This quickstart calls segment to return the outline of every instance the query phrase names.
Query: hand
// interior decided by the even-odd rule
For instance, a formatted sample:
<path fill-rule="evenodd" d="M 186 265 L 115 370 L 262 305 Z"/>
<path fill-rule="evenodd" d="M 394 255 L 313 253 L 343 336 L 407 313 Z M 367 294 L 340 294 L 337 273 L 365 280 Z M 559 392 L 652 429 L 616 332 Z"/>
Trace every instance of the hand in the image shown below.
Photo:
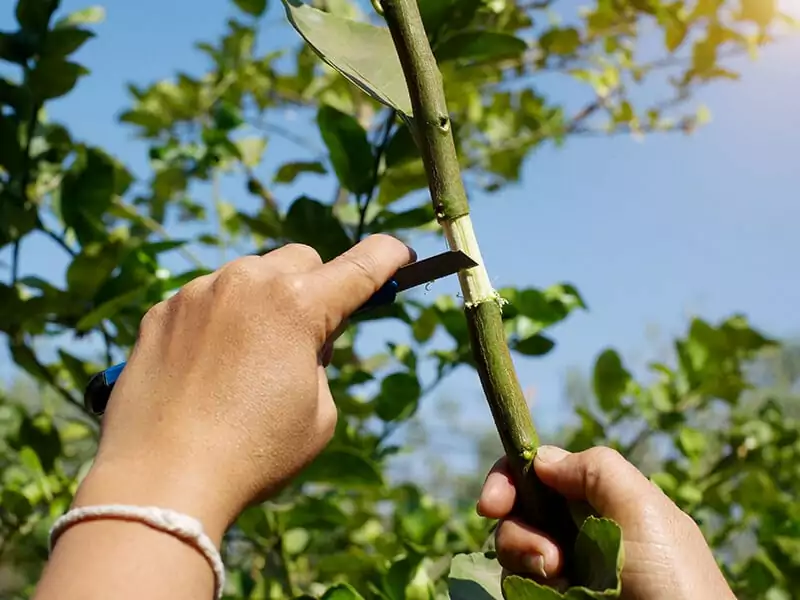
<path fill-rule="evenodd" d="M 534 461 L 535 472 L 543 482 L 569 499 L 587 501 L 601 515 L 617 522 L 622 530 L 625 549 L 625 565 L 623 571 L 623 598 L 631 600 L 736 599 L 722 575 L 700 530 L 694 521 L 617 452 L 608 448 L 596 447 L 574 455 L 555 447 L 541 446 Z M 500 459 L 489 473 L 478 503 L 478 512 L 484 516 L 501 520 L 496 532 L 496 547 L 499 560 L 504 568 L 516 574 L 528 575 L 557 587 L 563 559 L 562 551 L 548 536 L 525 525 L 523 521 L 509 515 L 514 504 L 516 491 L 509 474 L 505 459 Z"/>
<path fill-rule="evenodd" d="M 351 315 L 401 267 L 415 259 L 412 251 L 395 238 L 374 235 L 324 266 L 318 254 L 307 246 L 289 245 L 262 256 L 237 258 L 214 273 L 192 281 L 171 298 L 150 309 L 143 320 L 135 348 L 109 402 L 95 464 L 77 494 L 75 505 L 115 503 L 154 505 L 177 510 L 198 518 L 217 543 L 243 508 L 274 493 L 320 453 L 332 437 L 338 417 L 323 368 L 330 358 L 333 337 Z"/>

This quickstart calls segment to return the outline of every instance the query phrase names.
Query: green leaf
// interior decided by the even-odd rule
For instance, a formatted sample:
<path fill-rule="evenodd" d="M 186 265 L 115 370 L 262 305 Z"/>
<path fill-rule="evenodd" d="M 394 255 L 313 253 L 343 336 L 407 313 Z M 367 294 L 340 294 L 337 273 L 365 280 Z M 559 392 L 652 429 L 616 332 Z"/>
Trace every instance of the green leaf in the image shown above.
<path fill-rule="evenodd" d="M 284 220 L 284 235 L 295 242 L 306 244 L 315 248 L 325 262 L 329 261 L 347 250 L 352 246 L 351 242 L 338 219 L 333 215 L 332 208 L 308 197 L 302 196 L 296 200 L 289 209 Z"/>
<path fill-rule="evenodd" d="M 698 74 L 702 75 L 712 70 L 716 63 L 718 46 L 717 41 L 710 37 L 694 43 L 692 58 L 692 68 Z"/>
<path fill-rule="evenodd" d="M 298 484 L 307 483 L 325 483 L 339 486 L 360 487 L 379 487 L 383 485 L 383 477 L 379 468 L 373 461 L 350 448 L 343 448 L 329 447 L 312 462 L 296 479 Z"/>
<path fill-rule="evenodd" d="M 286 518 L 286 528 L 302 528 L 316 530 L 329 530 L 335 527 L 346 526 L 348 522 L 348 516 L 337 504 L 334 498 L 329 500 L 311 496 L 300 498 Z"/>
<path fill-rule="evenodd" d="M 146 286 L 129 291 L 106 302 L 91 311 L 80 319 L 75 327 L 76 331 L 83 332 L 87 331 L 99 325 L 102 321 L 113 317 L 123 309 L 140 299 L 145 293 L 149 286 Z"/>
<path fill-rule="evenodd" d="M 283 223 L 280 214 L 275 210 L 270 207 L 264 207 L 257 215 L 251 216 L 241 212 L 237 213 L 238 218 L 256 235 L 269 239 L 277 239 L 282 236 L 283 228 Z"/>
<path fill-rule="evenodd" d="M 622 585 L 621 576 L 624 560 L 624 553 L 621 530 L 617 524 L 610 520 L 590 516 L 585 521 L 579 532 L 575 546 L 575 579 L 580 585 L 574 585 L 562 593 L 528 579 L 513 575 L 506 577 L 502 582 L 503 594 L 506 600 L 595 600 L 619 598 Z"/>
<path fill-rule="evenodd" d="M 579 47 L 581 43 L 580 34 L 577 29 L 571 27 L 567 28 L 558 28 L 557 27 L 549 30 L 540 37 L 539 44 L 544 52 L 559 55 L 569 55 L 574 53 Z"/>
<path fill-rule="evenodd" d="M 283 536 L 283 547 L 289 556 L 296 556 L 302 553 L 307 547 L 310 540 L 310 536 L 308 531 L 302 528 L 295 528 L 287 531 Z"/>
<path fill-rule="evenodd" d="M 341 583 L 332 586 L 326 590 L 321 599 L 322 600 L 363 600 L 362 596 L 351 586 L 345 583 Z"/>
<path fill-rule="evenodd" d="M 214 107 L 211 112 L 215 127 L 222 132 L 229 132 L 235 129 L 244 123 L 244 119 L 240 107 L 230 102 L 220 101 Z"/>
<path fill-rule="evenodd" d="M 42 51 L 42 55 L 49 58 L 63 58 L 77 51 L 85 42 L 94 37 L 94 33 L 87 30 L 74 27 L 63 27 L 49 32 L 46 38 Z"/>
<path fill-rule="evenodd" d="M 615 595 L 606 595 L 602 597 L 617 597 L 621 590 L 621 574 L 624 562 L 624 551 L 622 537 L 622 532 L 618 524 L 609 519 L 590 516 L 584 522 L 579 532 L 575 545 L 575 554 L 578 558 L 575 565 L 577 579 L 587 588 L 598 591 L 613 591 Z"/>
<path fill-rule="evenodd" d="M 18 133 L 16 124 L 11 118 L 7 117 L 0 113 L 0 167 L 13 174 L 17 173 L 22 164 L 23 153 L 19 143 Z"/>
<path fill-rule="evenodd" d="M 19 450 L 28 447 L 34 450 L 42 467 L 47 471 L 52 470 L 56 460 L 62 453 L 62 445 L 58 430 L 54 426 L 51 418 L 44 414 L 40 414 L 34 417 L 26 416 L 21 424 L 13 446 Z"/>
<path fill-rule="evenodd" d="M 22 494 L 15 490 L 4 488 L 0 494 L 0 503 L 3 507 L 5 513 L 12 516 L 17 523 L 21 523 L 33 512 L 33 508 L 27 498 Z"/>
<path fill-rule="evenodd" d="M 385 164 L 387 169 L 407 163 L 416 160 L 421 160 L 420 152 L 410 128 L 404 123 L 402 126 L 398 127 L 388 143 L 384 152 L 384 156 Z"/>
<path fill-rule="evenodd" d="M 61 188 L 61 211 L 65 224 L 73 229 L 79 241 L 84 244 L 96 239 L 104 239 L 107 234 L 102 218 L 113 202 L 114 195 L 125 174 L 118 169 L 113 159 L 100 150 L 88 149 L 83 160 L 79 160 L 64 176 Z"/>
<path fill-rule="evenodd" d="M 387 206 L 403 198 L 411 192 L 428 188 L 428 181 L 422 160 L 418 159 L 398 165 L 386 170 L 381 177 L 379 185 L 378 203 L 383 206 Z"/>
<path fill-rule="evenodd" d="M 327 171 L 323 164 L 318 161 L 300 161 L 298 162 L 292 162 L 283 164 L 278 170 L 274 178 L 274 183 L 283 183 L 288 184 L 292 183 L 300 174 L 307 173 L 326 174 Z"/>
<path fill-rule="evenodd" d="M 551 339 L 541 334 L 536 334 L 529 337 L 513 342 L 512 347 L 515 351 L 528 356 L 541 356 L 550 352 L 555 346 L 555 342 Z"/>
<path fill-rule="evenodd" d="M 525 52 L 527 45 L 524 41 L 512 35 L 506 33 L 489 31 L 467 31 L 457 33 L 443 41 L 436 49 L 436 57 L 439 62 L 462 59 L 471 60 L 488 60 L 515 57 Z"/>
<path fill-rule="evenodd" d="M 668 21 L 664 24 L 665 46 L 671 52 L 677 50 L 686 38 L 688 32 L 688 28 L 686 23 L 676 17 L 668 17 Z"/>
<path fill-rule="evenodd" d="M 416 411 L 421 394 L 421 387 L 415 374 L 405 372 L 398 372 L 389 375 L 382 380 L 380 394 L 376 400 L 376 413 L 378 417 L 387 422 L 405 420 L 411 417 Z"/>
<path fill-rule="evenodd" d="M 237 7 L 244 12 L 255 17 L 259 17 L 263 15 L 267 7 L 267 0 L 233 0 Z"/>
<path fill-rule="evenodd" d="M 30 58 L 34 56 L 38 49 L 35 43 L 36 38 L 21 32 L 9 33 L 0 32 L 0 59 L 19 64 L 25 66 Z"/>
<path fill-rule="evenodd" d="M 389 600 L 410 600 L 407 593 L 413 580 L 420 567 L 420 559 L 413 557 L 405 556 L 393 562 L 386 574 L 382 577 L 383 581 L 383 587 Z M 429 596 L 425 595 L 423 600 L 429 600 Z"/>
<path fill-rule="evenodd" d="M 67 94 L 75 87 L 79 78 L 89 72 L 83 67 L 76 63 L 53 57 L 48 57 L 37 62 L 35 69 L 30 73 L 29 86 L 35 101 L 41 102 L 58 98 Z"/>
<path fill-rule="evenodd" d="M 62 349 L 58 350 L 62 363 L 69 373 L 74 387 L 78 390 L 84 390 L 89 378 L 89 376 L 84 362 Z"/>
<path fill-rule="evenodd" d="M 704 453 L 707 448 L 708 444 L 707 434 L 702 431 L 688 427 L 682 427 L 678 434 L 678 446 L 685 456 L 690 459 L 697 459 Z"/>
<path fill-rule="evenodd" d="M 459 554 L 453 557 L 448 578 L 450 600 L 504 600 L 501 585 L 502 568 L 497 560 L 489 557 L 483 553 L 473 553 L 469 554 Z"/>
<path fill-rule="evenodd" d="M 236 140 L 235 145 L 238 150 L 242 162 L 246 167 L 255 168 L 261 164 L 267 143 L 266 139 L 262 137 L 248 137 L 237 141 Z"/>
<path fill-rule="evenodd" d="M 631 380 L 631 375 L 624 367 L 620 357 L 614 349 L 607 349 L 600 354 L 595 364 L 593 380 L 595 394 L 602 409 L 609 412 L 618 408 Z"/>
<path fill-rule="evenodd" d="M 119 240 L 111 240 L 106 243 L 93 243 L 85 245 L 79 255 L 74 258 L 67 269 L 66 280 L 68 288 L 71 294 L 78 298 L 85 299 L 92 299 L 101 287 L 109 278 L 114 270 L 119 264 L 126 250 L 125 244 Z"/>
<path fill-rule="evenodd" d="M 446 20 L 447 14 L 452 11 L 452 5 L 455 0 L 440 0 L 435 2 L 427 1 L 423 1 L 419 2 L 419 11 L 427 34 L 429 39 L 434 39 L 439 30 Z"/>
<path fill-rule="evenodd" d="M 56 22 L 54 29 L 73 26 L 92 24 L 99 24 L 105 20 L 105 9 L 101 6 L 92 6 L 72 13 Z"/>
<path fill-rule="evenodd" d="M 0 104 L 4 104 L 11 107 L 19 118 L 24 119 L 29 117 L 32 105 L 32 98 L 28 87 L 23 87 L 13 84 L 1 77 L 0 78 Z"/>
<path fill-rule="evenodd" d="M 763 28 L 767 28 L 777 15 L 777 0 L 741 0 L 741 7 L 739 19 L 753 22 Z"/>
<path fill-rule="evenodd" d="M 436 216 L 431 203 L 426 201 L 424 206 L 414 208 L 398 213 L 394 213 L 390 211 L 383 211 L 374 221 L 370 223 L 369 229 L 371 233 L 384 232 L 393 232 L 405 229 L 416 229 L 435 222 Z"/>
<path fill-rule="evenodd" d="M 46 29 L 51 15 L 57 4 L 46 0 L 18 0 L 15 13 L 17 21 L 22 29 L 32 32 L 41 32 Z"/>
<path fill-rule="evenodd" d="M 313 8 L 298 0 L 282 0 L 289 20 L 294 27 L 321 59 L 374 99 L 408 116 L 412 116 L 412 107 L 401 64 L 388 29 L 346 19 Z"/>
<path fill-rule="evenodd" d="M 437 312 L 435 307 L 429 306 L 422 311 L 412 325 L 412 333 L 416 341 L 422 343 L 429 341 L 433 335 L 438 325 L 438 319 Z"/>
<path fill-rule="evenodd" d="M 373 181 L 374 159 L 371 146 L 367 138 L 366 132 L 356 119 L 350 115 L 343 113 L 328 105 L 322 105 L 319 110 L 317 116 L 317 122 L 323 140 L 328 150 L 330 160 L 339 181 L 345 188 L 356 194 L 363 194 L 369 191 Z"/>

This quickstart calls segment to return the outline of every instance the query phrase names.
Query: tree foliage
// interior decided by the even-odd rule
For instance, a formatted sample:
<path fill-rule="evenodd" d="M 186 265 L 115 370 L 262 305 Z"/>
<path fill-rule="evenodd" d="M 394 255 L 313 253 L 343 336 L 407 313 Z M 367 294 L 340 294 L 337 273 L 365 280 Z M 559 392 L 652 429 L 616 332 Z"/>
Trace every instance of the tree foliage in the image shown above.
<path fill-rule="evenodd" d="M 14 26 L 0 34 L 0 140 L 0 248 L 9 258 L 0 289 L 0 329 L 16 365 L 41 387 L 5 390 L 0 397 L 0 593 L 11 598 L 28 596 L 47 556 L 45 539 L 51 522 L 65 510 L 79 480 L 89 466 L 98 431 L 97 421 L 82 409 L 81 392 L 90 374 L 113 363 L 131 347 L 146 309 L 214 266 L 197 257 L 211 249 L 229 253 L 264 252 L 291 241 L 312 245 L 327 260 L 369 233 L 386 232 L 411 239 L 438 235 L 420 155 L 406 122 L 403 101 L 366 95 L 305 45 L 270 49 L 259 38 L 259 18 L 284 8 L 259 0 L 235 0 L 219 39 L 196 44 L 208 63 L 203 73 L 180 73 L 146 87 L 130 86 L 130 104 L 119 120 L 147 145 L 149 172 L 137 175 L 118 159 L 47 116 L 47 104 L 70 93 L 90 73 L 73 55 L 93 38 L 105 12 L 97 6 L 63 16 L 56 0 L 17 0 Z M 424 0 L 420 8 L 442 72 L 462 167 L 470 189 L 494 192 L 519 179 L 523 162 L 540 146 L 586 135 L 694 130 L 706 115 L 691 102 L 700 85 L 738 78 L 724 60 L 733 52 L 751 52 L 772 40 L 775 24 L 784 19 L 770 2 L 601 0 L 568 21 L 548 18 L 559 5 L 521 0 Z M 444 376 L 472 366 L 466 323 L 455 300 L 446 296 L 424 303 L 411 297 L 358 319 L 336 344 L 329 378 L 341 417 L 332 445 L 280 497 L 245 512 L 225 541 L 230 598 L 336 597 L 422 600 L 447 594 L 451 556 L 484 551 L 491 525 L 471 511 L 434 500 L 421 486 L 389 479 L 386 466 L 400 451 L 389 436 L 411 418 Z M 744 367 L 768 342 L 739 316 L 716 326 L 697 320 L 676 347 L 675 365 L 654 365 L 655 383 L 638 384 L 612 349 L 600 355 L 593 380 L 598 404 L 577 409 L 581 423 L 569 443 L 574 448 L 612 441 L 622 432 L 640 432 L 626 450 L 660 442 L 655 481 L 701 522 L 741 598 L 786 598 L 800 586 L 797 427 L 784 396 L 753 398 Z M 555 282 L 540 289 L 504 289 L 506 332 L 517 355 L 543 356 L 556 344 L 546 330 L 587 306 L 575 285 Z M 304 137 L 282 126 L 282 115 L 294 110 L 319 141 L 306 157 L 266 169 L 266 159 L 277 142 L 308 146 Z M 381 22 L 368 5 L 342 0 L 314 3 L 351 32 L 373 31 Z M 548 74 L 583 83 L 586 103 L 574 112 L 548 94 L 538 80 Z M 360 349 L 369 321 L 397 323 L 410 335 L 370 354 Z M 22 271 L 32 246 L 67 257 L 64 275 Z M 285 191 L 313 179 L 329 187 L 334 201 Z M 644 85 L 661 91 L 657 102 L 641 104 L 636 92 Z M 246 202 L 230 203 L 221 194 L 222 183 L 235 185 Z M 362 34 L 334 40 L 338 52 L 352 52 Z M 362 48 L 355 58 L 389 61 L 389 57 Z M 659 48 L 656 58 L 638 50 L 642 41 Z M 387 81 L 403 81 L 399 73 L 386 72 Z"/>

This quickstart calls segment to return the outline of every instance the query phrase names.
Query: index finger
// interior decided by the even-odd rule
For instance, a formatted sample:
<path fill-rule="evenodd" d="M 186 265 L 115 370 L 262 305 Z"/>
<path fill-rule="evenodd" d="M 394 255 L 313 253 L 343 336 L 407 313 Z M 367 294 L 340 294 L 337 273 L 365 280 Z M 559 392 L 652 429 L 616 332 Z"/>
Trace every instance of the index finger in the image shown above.
<path fill-rule="evenodd" d="M 318 279 L 316 288 L 327 313 L 328 335 L 368 300 L 376 292 L 402 267 L 416 260 L 416 255 L 414 251 L 396 238 L 387 235 L 377 234 L 369 237 L 315 271 L 314 276 Z"/>

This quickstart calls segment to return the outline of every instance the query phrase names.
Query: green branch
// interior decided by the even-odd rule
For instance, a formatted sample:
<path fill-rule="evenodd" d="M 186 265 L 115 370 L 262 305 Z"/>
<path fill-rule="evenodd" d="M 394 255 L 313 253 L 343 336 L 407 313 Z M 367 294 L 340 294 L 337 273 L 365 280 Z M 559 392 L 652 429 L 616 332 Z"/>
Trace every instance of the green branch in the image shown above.
<path fill-rule="evenodd" d="M 391 138 L 396 117 L 396 110 L 391 110 L 383 124 L 383 129 L 380 136 L 375 156 L 372 180 L 369 191 L 365 196 L 364 200 L 359 207 L 359 220 L 355 238 L 356 242 L 360 241 L 364 234 L 366 225 L 366 218 L 368 210 L 377 190 L 380 177 L 380 165 Z"/>
<path fill-rule="evenodd" d="M 414 114 L 413 121 L 428 179 L 433 206 L 451 249 L 464 251 L 479 264 L 459 275 L 472 349 L 482 386 L 519 490 L 520 507 L 527 521 L 553 535 L 567 554 L 572 550 L 577 531 L 565 501 L 542 484 L 531 467 L 539 441 L 508 347 L 502 317 L 502 300 L 492 287 L 484 265 L 469 214 L 469 208 L 454 141 L 440 73 L 423 25 L 416 0 L 382 0 L 383 14 L 392 36 L 408 87 Z"/>

